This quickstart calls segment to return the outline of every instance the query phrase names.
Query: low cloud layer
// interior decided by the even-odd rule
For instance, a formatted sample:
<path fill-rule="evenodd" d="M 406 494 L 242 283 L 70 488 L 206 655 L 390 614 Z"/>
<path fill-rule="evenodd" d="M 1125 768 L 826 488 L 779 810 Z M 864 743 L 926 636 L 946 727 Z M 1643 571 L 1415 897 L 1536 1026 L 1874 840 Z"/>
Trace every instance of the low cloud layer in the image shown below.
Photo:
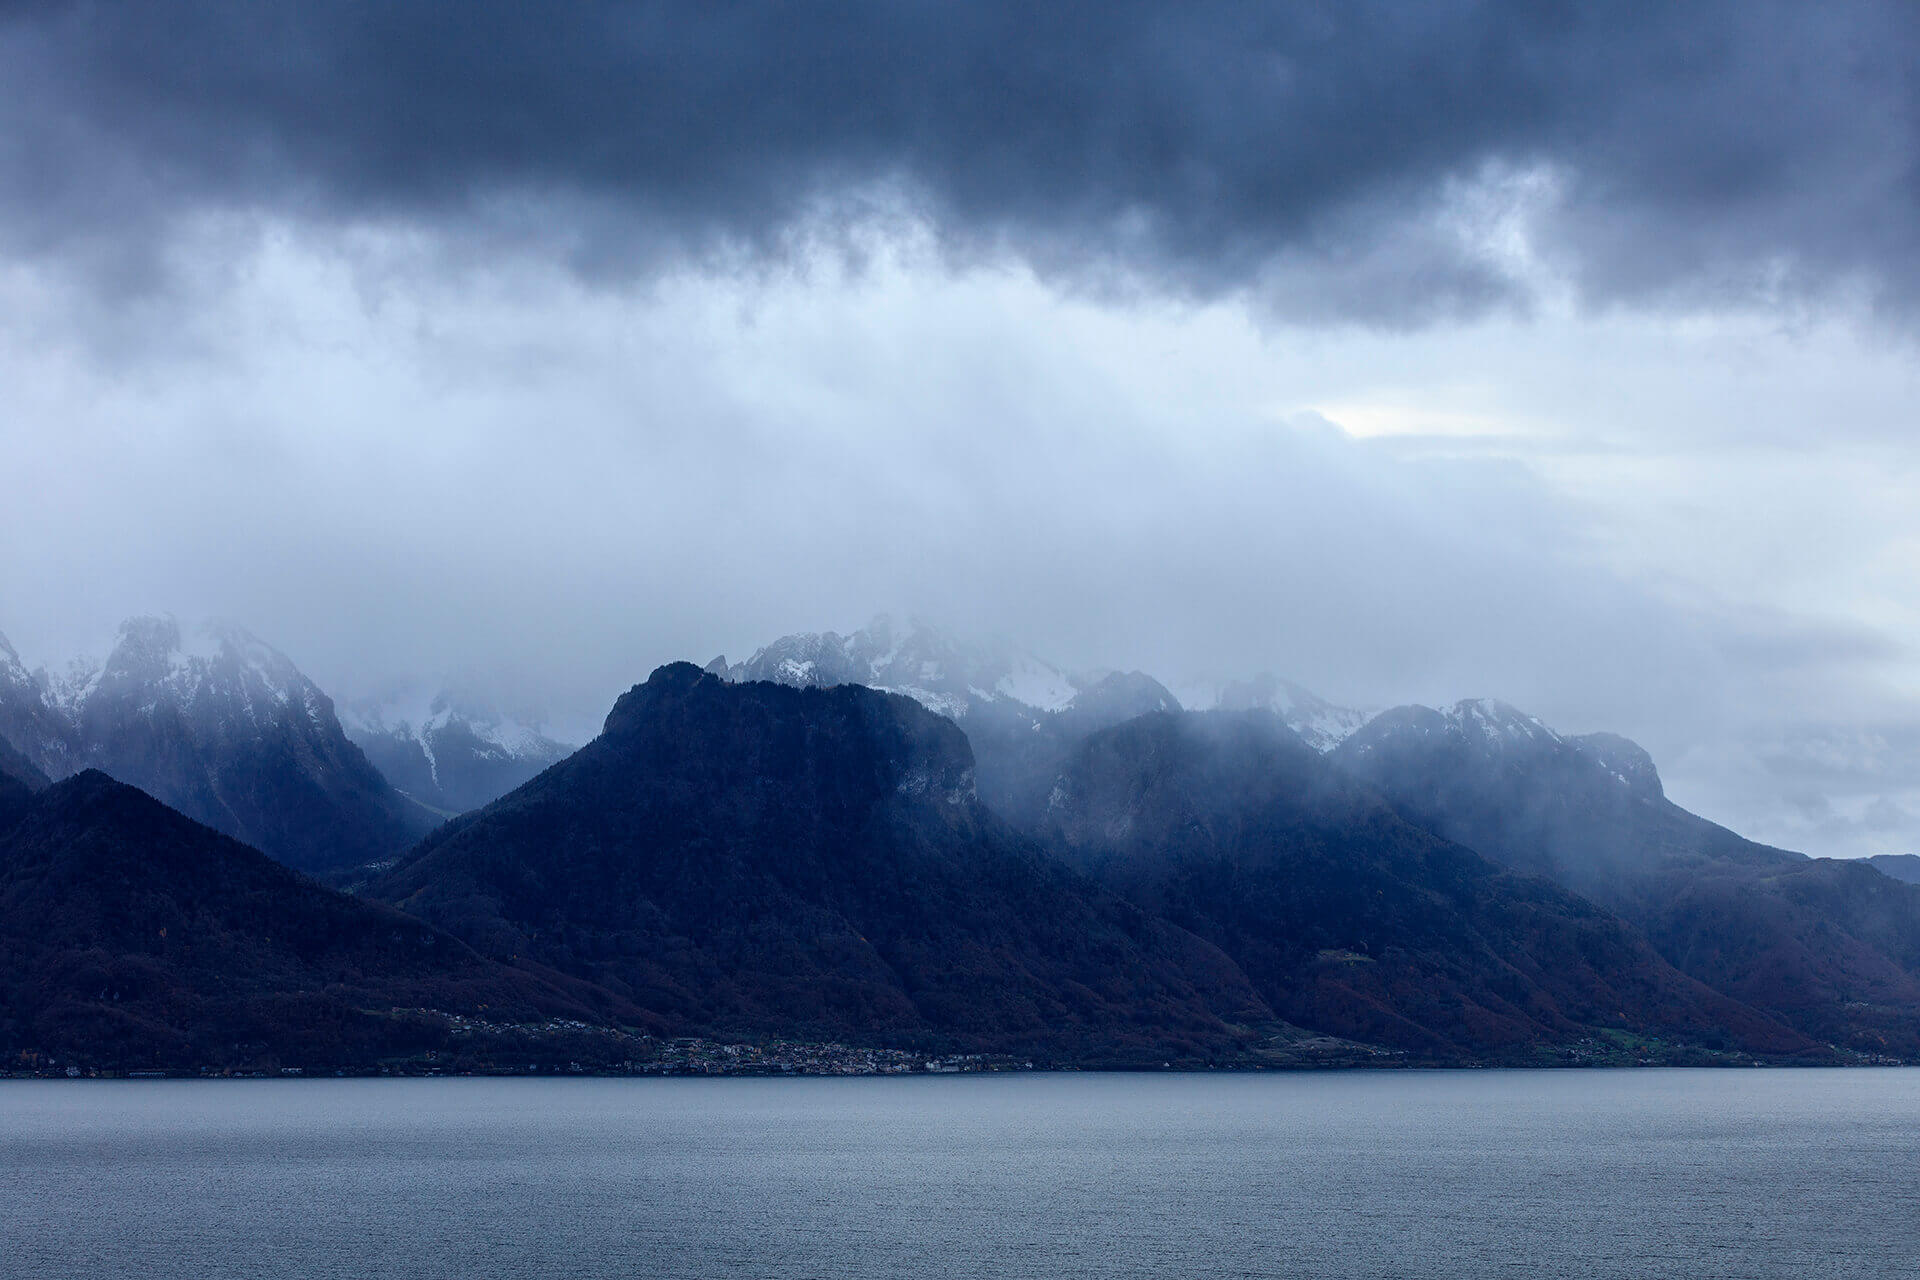
<path fill-rule="evenodd" d="M 1678 796 L 1761 837 L 1838 851 L 1880 851 L 1920 830 L 1842 827 L 1892 787 L 1888 752 L 1835 767 L 1807 744 L 1920 720 L 1900 689 L 1914 659 L 1902 631 L 1855 617 L 1870 594 L 1794 600 L 1795 581 L 1830 582 L 1835 555 L 1863 559 L 1905 536 L 1897 516 L 1792 565 L 1770 549 L 1778 520 L 1751 507 L 1752 481 L 1685 480 L 1686 510 L 1636 513 L 1642 475 L 1680 467 L 1641 435 L 1543 437 L 1541 451 L 1462 434 L 1358 434 L 1339 420 L 1342 404 L 1379 432 L 1402 397 L 1437 405 L 1467 392 L 1420 367 L 1421 337 L 1361 346 L 1265 333 L 1235 309 L 1123 308 L 1069 300 L 1022 272 L 947 276 L 926 255 L 895 254 L 852 278 L 826 266 L 769 283 L 686 274 L 634 296 L 524 272 L 370 287 L 330 243 L 288 239 L 248 260 L 233 289 L 206 296 L 174 349 L 120 361 L 79 342 L 20 343 L 0 361 L 0 378 L 20 389 L 8 455 L 33 480 L 0 511 L 0 538 L 10 550 L 3 629 L 34 659 L 99 645 L 121 614 L 163 610 L 234 617 L 280 645 L 342 698 L 448 672 L 480 676 L 519 702 L 543 703 L 565 735 L 589 735 L 616 694 L 663 660 L 734 656 L 792 629 L 851 629 L 878 609 L 924 614 L 965 634 L 1000 635 L 1068 664 L 1143 667 L 1171 679 L 1273 670 L 1354 704 L 1502 696 L 1568 730 L 1619 729 L 1654 749 Z M 1553 357 L 1570 363 L 1602 341 L 1655 352 L 1672 340 L 1575 326 L 1555 340 L 1534 326 L 1488 331 L 1475 344 L 1490 369 Z M 1731 397 L 1746 375 L 1679 351 L 1670 374 L 1642 368 L 1634 394 L 1711 374 Z M 1597 459 L 1638 466 L 1577 500 L 1549 477 L 1570 451 L 1597 478 Z M 1723 592 L 1735 566 L 1769 565 L 1774 589 Z M 1858 351 L 1829 377 L 1869 382 L 1881 365 Z M 1521 423 L 1546 410 L 1521 399 L 1486 406 Z M 1367 399 L 1385 365 L 1417 382 Z M 1833 481 L 1805 456 L 1793 465 L 1813 494 Z M 1712 459 L 1750 457 L 1721 443 Z"/>

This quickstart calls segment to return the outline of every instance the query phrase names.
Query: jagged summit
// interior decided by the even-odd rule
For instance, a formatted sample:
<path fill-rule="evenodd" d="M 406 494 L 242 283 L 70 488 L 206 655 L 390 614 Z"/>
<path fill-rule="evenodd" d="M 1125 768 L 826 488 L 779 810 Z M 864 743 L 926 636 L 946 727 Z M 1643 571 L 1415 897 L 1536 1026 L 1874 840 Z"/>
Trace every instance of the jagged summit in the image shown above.
<path fill-rule="evenodd" d="M 1171 688 L 1143 672 L 1072 671 L 1006 642 L 963 642 L 923 619 L 912 618 L 903 626 L 881 613 L 864 628 L 844 636 L 836 632 L 796 633 L 780 638 L 738 664 L 717 657 L 706 669 L 734 681 L 763 680 L 802 686 L 861 684 L 908 696 L 974 730 L 982 720 L 1004 721 L 1011 714 L 1023 717 L 1029 727 L 1054 714 L 1078 712 L 1083 719 L 1116 722 L 1111 712 L 1123 706 L 1133 715 L 1156 710 L 1270 710 L 1318 751 L 1328 751 L 1370 719 L 1372 712 L 1335 705 L 1299 685 L 1267 673 L 1248 678 L 1194 680 Z"/>
<path fill-rule="evenodd" d="M 54 780 L 92 767 L 148 792 L 186 815 L 304 870 L 323 872 L 393 856 L 430 827 L 432 815 L 398 795 L 345 737 L 331 701 L 287 656 L 237 624 L 217 620 L 186 627 L 172 616 L 142 616 L 124 621 L 106 661 L 77 660 L 59 677 L 41 669 L 23 680 L 17 654 L 0 663 L 0 733 Z"/>
<path fill-rule="evenodd" d="M 859 684 L 909 696 L 941 714 L 960 719 L 980 703 L 1005 702 L 1045 712 L 1063 710 L 1087 683 L 1032 655 L 1009 646 L 960 642 L 918 617 L 899 627 L 889 615 L 881 614 L 865 628 L 845 636 L 833 632 L 792 634 L 765 646 L 743 662 L 726 667 L 726 677 L 734 682 L 761 680 L 800 686 Z"/>
<path fill-rule="evenodd" d="M 72 725 L 51 696 L 51 683 L 45 673 L 30 673 L 4 635 L 0 635 L 0 738 L 4 738 L 43 775 L 58 778 L 76 768 Z"/>
<path fill-rule="evenodd" d="M 468 811 L 491 802 L 570 753 L 575 747 L 546 735 L 544 717 L 533 710 L 508 711 L 475 680 L 460 680 L 394 692 L 385 697 L 359 700 L 343 708 L 340 719 L 348 736 L 400 792 L 444 814 Z"/>
<path fill-rule="evenodd" d="M 132 698 L 148 709 L 167 701 L 190 712 L 203 708 L 233 723 L 261 729 L 289 711 L 316 721 L 332 715 L 332 701 L 301 673 L 289 658 L 236 624 L 214 619 L 185 630 L 171 615 L 130 618 L 120 626 L 117 642 L 106 661 L 86 679 L 67 682 L 66 699 L 84 721 L 94 709 L 115 699 Z"/>
<path fill-rule="evenodd" d="M 1539 719 L 1497 699 L 1487 698 L 1461 700 L 1443 711 L 1443 715 L 1469 737 L 1502 744 L 1559 742 L 1564 740 Z"/>
<path fill-rule="evenodd" d="M 1248 679 L 1194 680 L 1175 688 L 1181 703 L 1187 710 L 1270 711 L 1311 746 L 1324 753 L 1333 749 L 1372 718 L 1374 711 L 1337 705 L 1293 682 L 1265 671 Z"/>

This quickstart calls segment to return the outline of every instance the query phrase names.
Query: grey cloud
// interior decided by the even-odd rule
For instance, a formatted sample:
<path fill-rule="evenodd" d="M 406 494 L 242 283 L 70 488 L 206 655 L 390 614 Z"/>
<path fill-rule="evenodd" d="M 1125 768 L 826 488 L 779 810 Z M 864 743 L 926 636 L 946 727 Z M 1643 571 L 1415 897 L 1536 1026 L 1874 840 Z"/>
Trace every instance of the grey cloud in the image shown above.
<path fill-rule="evenodd" d="M 1431 0 L 1414 3 L 904 3 L 534 6 L 501 3 L 288 5 L 183 0 L 142 4 L 14 4 L 0 11 L 0 216 L 16 252 L 62 253 L 134 291 L 158 279 L 161 244 L 182 218 L 208 211 L 480 229 L 564 254 L 591 273 L 643 271 L 667 259 L 764 260 L 823 225 L 900 213 L 929 222 L 953 255 L 1013 253 L 1060 279 L 1208 296 L 1252 290 L 1278 310 L 1401 325 L 1525 300 L 1525 283 L 1469 229 L 1450 233 L 1459 193 L 1502 173 L 1543 172 L 1552 190 L 1531 227 L 1541 251 L 1595 300 L 1800 294 L 1855 280 L 1895 307 L 1920 297 L 1914 193 L 1916 13 L 1872 0 L 1817 6 L 1757 1 L 1589 6 Z"/>
<path fill-rule="evenodd" d="M 1920 828 L 1920 819 L 1887 797 L 1881 795 L 1869 803 L 1862 820 L 1862 826 L 1867 830 L 1878 834 L 1895 833 L 1910 838 L 1916 828 Z"/>
<path fill-rule="evenodd" d="M 857 627 L 878 608 L 934 616 L 967 633 L 1001 632 L 1064 664 L 1145 668 L 1168 679 L 1274 670 L 1333 698 L 1361 705 L 1499 695 L 1574 733 L 1609 728 L 1643 740 L 1683 797 L 1691 775 L 1715 778 L 1712 753 L 1751 728 L 1751 712 L 1803 717 L 1874 686 L 1859 670 L 1896 651 L 1870 633 L 1658 590 L 1603 566 L 1592 525 L 1525 466 L 1495 458 L 1398 460 L 1309 413 L 1276 424 L 1192 399 L 1195 380 L 1127 385 L 1128 349 L 1071 329 L 1071 309 L 949 284 L 887 296 L 692 284 L 659 305 L 583 303 L 569 285 L 548 305 L 467 299 L 449 284 L 387 310 L 359 311 L 340 280 L 263 266 L 263 277 L 293 276 L 284 314 L 244 296 L 207 318 L 233 344 L 200 375 L 95 384 L 79 358 L 40 347 L 0 355 L 35 429 L 9 441 L 11 455 L 37 481 L 0 510 L 6 631 L 36 659 L 51 659 L 132 611 L 230 615 L 279 645 L 339 696 L 452 667 L 496 674 L 543 700 L 566 737 L 588 734 L 617 693 L 662 660 L 744 654 L 784 631 Z M 1714 817 L 1756 812 L 1753 793 L 1728 791 Z M 107 388 L 96 398 L 60 394 L 67 382 Z"/>

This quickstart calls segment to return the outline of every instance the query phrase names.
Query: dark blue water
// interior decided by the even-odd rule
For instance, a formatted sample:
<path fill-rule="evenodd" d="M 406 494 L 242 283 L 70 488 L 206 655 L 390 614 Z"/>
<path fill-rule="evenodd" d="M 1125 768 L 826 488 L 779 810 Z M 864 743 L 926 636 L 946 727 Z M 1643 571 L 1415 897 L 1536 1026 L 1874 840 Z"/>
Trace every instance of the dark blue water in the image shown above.
<path fill-rule="evenodd" d="M 1915 1277 L 1920 1263 L 1920 1070 L 1390 1073 L 1181 1076 L 1058 1075 L 856 1080 L 518 1080 L 0 1083 L 0 1273 L 44 1277 L 950 1277 L 1269 1276 L 1290 1277 Z"/>

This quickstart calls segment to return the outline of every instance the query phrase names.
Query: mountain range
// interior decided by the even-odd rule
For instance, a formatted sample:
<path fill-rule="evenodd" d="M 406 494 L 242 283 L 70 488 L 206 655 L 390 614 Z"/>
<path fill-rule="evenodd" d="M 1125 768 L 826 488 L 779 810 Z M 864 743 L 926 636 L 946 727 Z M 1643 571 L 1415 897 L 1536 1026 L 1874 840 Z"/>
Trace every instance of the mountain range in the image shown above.
<path fill-rule="evenodd" d="M 969 744 L 957 726 L 909 699 L 853 685 L 798 689 L 758 681 L 730 685 L 686 663 L 662 668 L 616 703 L 596 741 L 520 790 L 440 832 L 370 890 L 503 960 L 523 956 L 590 978 L 677 1025 L 730 1036 L 875 1037 L 936 1048 L 1080 1056 L 1217 1054 L 1232 1045 L 1234 1023 L 1268 1016 L 1244 978 L 1212 947 L 1094 890 L 1011 830 L 978 801 Z"/>
<path fill-rule="evenodd" d="M 1899 876 L 1907 864 L 1834 863 L 1752 843 L 1671 803 L 1648 754 L 1615 735 L 1570 736 L 1490 699 L 1362 714 L 1271 676 L 1183 685 L 1188 702 L 1143 672 L 1078 672 L 881 618 L 860 633 L 787 636 L 740 663 L 668 664 L 619 699 L 595 740 L 572 752 L 475 697 L 361 707 L 346 717 L 282 655 L 237 628 L 130 621 L 106 662 L 30 674 L 0 641 L 0 1053 L 167 1066 L 295 1059 L 347 1068 L 435 1053 L 477 1063 L 646 1056 L 668 1036 L 1010 1055 L 1061 1064 L 1289 1065 L 1310 1062 L 1852 1061 L 1920 1058 L 1920 887 Z M 345 896 L 254 851 L 356 891 Z"/>
<path fill-rule="evenodd" d="M 1373 786 L 1411 820 L 1516 869 L 1549 877 L 1636 924 L 1677 968 L 1816 1039 L 1906 1055 L 1920 1053 L 1920 888 L 1868 864 L 1820 859 L 1753 843 L 1668 801 L 1652 761 L 1637 745 L 1611 734 L 1567 738 L 1504 703 L 1476 700 L 1441 711 L 1407 706 L 1382 714 L 1340 745 L 1330 757 L 1340 768 Z"/>
<path fill-rule="evenodd" d="M 1779 1022 L 1740 1006 L 1675 969 L 1624 921 L 1544 879 L 1514 873 L 1399 814 L 1379 793 L 1342 771 L 1268 711 L 1149 714 L 1087 737 L 1054 787 L 1045 819 L 1065 860 L 1138 905 L 1213 942 L 1236 960 L 1275 1010 L 1291 1020 L 1352 1038 L 1447 1057 L 1572 1037 L 1592 1028 L 1678 1037 L 1711 1046 L 1778 1052 L 1811 1046 Z"/>
<path fill-rule="evenodd" d="M 410 847 L 437 822 L 436 815 L 400 794 L 346 737 L 330 699 L 283 654 L 235 625 L 212 622 L 186 631 L 173 618 L 143 617 L 122 623 L 115 646 L 103 662 L 76 662 L 64 675 L 26 671 L 11 646 L 0 639 L 0 734 L 50 779 L 94 768 L 147 792 L 188 816 L 303 871 L 326 874 L 393 857 Z"/>

